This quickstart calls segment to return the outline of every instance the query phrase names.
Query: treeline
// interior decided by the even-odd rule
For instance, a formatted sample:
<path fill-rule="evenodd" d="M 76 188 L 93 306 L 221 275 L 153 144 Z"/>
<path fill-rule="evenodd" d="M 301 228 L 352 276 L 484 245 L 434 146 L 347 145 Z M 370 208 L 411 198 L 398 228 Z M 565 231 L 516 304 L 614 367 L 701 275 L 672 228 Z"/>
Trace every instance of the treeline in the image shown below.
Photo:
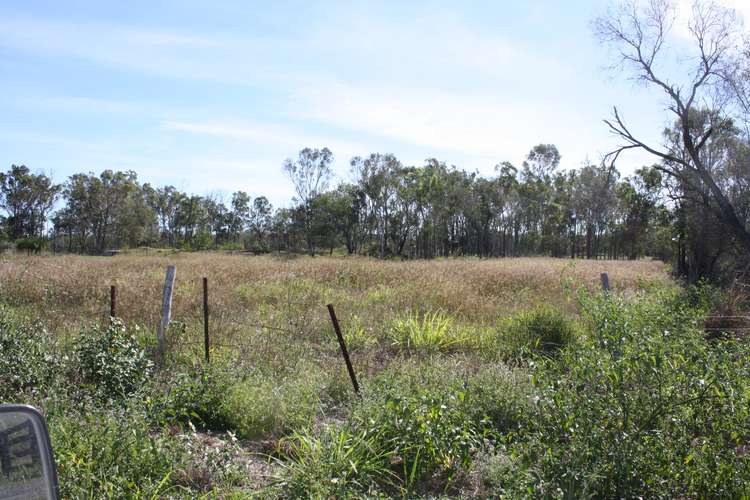
<path fill-rule="evenodd" d="M 461 255 L 496 256 L 544 255 L 595 258 L 638 258 L 648 254 L 669 258 L 670 240 L 663 232 L 671 217 L 661 199 L 662 177 L 655 169 L 644 168 L 623 179 L 613 166 L 589 165 L 573 170 L 559 170 L 560 154 L 554 145 L 542 144 L 534 147 L 519 168 L 507 162 L 497 165 L 494 176 L 484 177 L 429 158 L 422 167 L 405 166 L 391 154 L 375 154 L 350 160 L 354 182 L 343 182 L 329 190 L 333 177 L 330 165 L 334 155 L 328 150 L 306 149 L 283 165 L 298 194 L 291 208 L 273 208 L 267 197 L 254 198 L 239 190 L 228 199 L 184 193 L 171 186 L 156 187 L 139 181 L 134 171 L 76 174 L 60 185 L 24 166 L 14 166 L 0 177 L 0 203 L 7 213 L 1 222 L 7 239 L 45 238 L 52 250 L 96 254 L 112 249 L 143 246 L 190 249 L 241 248 L 258 253 L 277 251 L 331 252 L 344 247 L 348 253 L 385 257 L 426 258 Z M 55 203 L 62 207 L 53 213 Z"/>
<path fill-rule="evenodd" d="M 430 158 L 421 166 L 405 166 L 391 153 L 351 158 L 351 181 L 333 185 L 332 154 L 329 149 L 305 149 L 282 166 L 297 192 L 291 207 L 274 208 L 265 196 L 254 198 L 240 190 L 227 199 L 183 193 L 172 186 L 155 187 L 139 181 L 134 171 L 74 174 L 61 184 L 19 165 L 0 175 L 0 205 L 6 214 L 1 221 L 4 239 L 16 241 L 19 247 L 38 249 L 45 245 L 54 251 L 99 254 L 115 249 L 149 246 L 190 250 L 242 248 L 253 253 L 280 252 L 334 253 L 338 248 L 348 253 L 386 258 L 427 258 L 468 255 L 487 257 L 538 255 L 578 258 L 638 259 L 647 255 L 673 262 L 677 272 L 693 279 L 720 273 L 724 256 L 732 256 L 732 238 L 712 212 L 710 195 L 695 193 L 696 179 L 689 184 L 661 174 L 664 166 L 644 167 L 624 178 L 612 164 L 594 164 L 567 170 L 560 169 L 561 154 L 553 144 L 540 144 L 532 148 L 520 166 L 505 162 L 497 165 L 493 176 L 481 176 Z M 723 182 L 746 222 L 750 213 L 745 164 L 750 149 L 740 130 L 727 125 L 707 146 L 713 158 L 733 159 L 715 163 L 714 175 Z"/>

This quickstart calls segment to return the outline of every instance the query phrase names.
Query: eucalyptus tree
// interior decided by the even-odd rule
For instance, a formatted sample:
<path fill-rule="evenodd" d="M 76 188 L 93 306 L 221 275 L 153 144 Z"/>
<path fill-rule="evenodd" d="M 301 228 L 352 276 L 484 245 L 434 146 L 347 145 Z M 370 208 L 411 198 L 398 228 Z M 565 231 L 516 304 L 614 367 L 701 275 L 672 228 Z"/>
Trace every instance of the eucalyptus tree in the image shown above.
<path fill-rule="evenodd" d="M 8 236 L 13 240 L 25 237 L 41 237 L 45 229 L 45 225 L 50 212 L 61 191 L 61 186 L 53 183 L 51 179 L 43 174 L 34 174 L 24 165 L 12 165 L 10 170 L 4 173 L 0 171 L 0 206 L 7 214 L 4 220 Z"/>
<path fill-rule="evenodd" d="M 232 240 L 238 241 L 244 231 L 249 225 L 251 218 L 251 208 L 250 206 L 252 199 L 245 191 L 237 191 L 232 194 L 231 205 L 231 209 L 229 214 L 228 227 L 229 233 Z"/>
<path fill-rule="evenodd" d="M 333 158 L 333 153 L 327 148 L 319 149 L 305 148 L 299 152 L 297 160 L 287 159 L 283 165 L 283 170 L 292 183 L 296 193 L 297 201 L 302 207 L 302 223 L 304 230 L 304 237 L 309 254 L 314 257 L 315 251 L 315 237 L 313 225 L 314 209 L 312 202 L 316 197 L 326 191 L 333 176 L 331 165 Z"/>
<path fill-rule="evenodd" d="M 273 213 L 273 208 L 268 199 L 264 196 L 259 196 L 253 200 L 250 210 L 248 224 L 249 234 L 249 238 L 246 243 L 246 248 L 258 252 L 267 251 L 270 247 L 266 237 L 271 230 Z"/>
<path fill-rule="evenodd" d="M 398 159 L 392 154 L 373 153 L 367 158 L 355 157 L 350 161 L 351 169 L 367 200 L 367 209 L 366 219 L 375 221 L 375 233 L 378 241 L 380 258 L 384 258 L 389 251 L 388 245 L 389 223 L 390 215 L 398 187 L 398 179 L 402 166 Z"/>
<path fill-rule="evenodd" d="M 691 43 L 670 43 L 670 34 L 677 18 L 676 3 L 666 0 L 652 0 L 647 2 L 627 1 L 594 22 L 595 34 L 614 49 L 617 66 L 626 70 L 634 80 L 660 91 L 666 103 L 666 108 L 676 123 L 674 141 L 670 144 L 657 144 L 646 140 L 628 126 L 622 112 L 615 106 L 611 120 L 604 120 L 610 131 L 623 141 L 620 146 L 607 156 L 613 163 L 624 150 L 637 149 L 649 152 L 660 160 L 656 168 L 702 198 L 707 209 L 725 226 L 726 230 L 745 256 L 750 255 L 750 234 L 746 220 L 742 219 L 726 185 L 722 186 L 707 160 L 706 149 L 725 126 L 727 117 L 743 112 L 742 90 L 746 83 L 737 79 L 737 59 L 743 55 L 738 49 L 740 24 L 734 11 L 711 1 L 695 1 L 685 32 Z M 665 70 L 673 59 L 681 60 L 680 71 L 670 76 Z M 710 110 L 705 120 L 695 120 L 698 110 Z M 744 113 L 747 118 L 747 103 L 745 99 Z"/>

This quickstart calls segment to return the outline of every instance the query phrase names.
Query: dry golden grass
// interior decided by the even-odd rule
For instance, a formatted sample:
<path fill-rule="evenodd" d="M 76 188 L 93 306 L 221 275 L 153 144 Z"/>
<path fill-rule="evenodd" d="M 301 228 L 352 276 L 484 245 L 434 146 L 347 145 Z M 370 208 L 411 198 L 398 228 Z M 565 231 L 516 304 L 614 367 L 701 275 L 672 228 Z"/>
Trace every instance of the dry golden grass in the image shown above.
<path fill-rule="evenodd" d="M 255 257 L 217 253 L 187 253 L 150 256 L 91 257 L 70 255 L 33 257 L 7 256 L 0 259 L 0 287 L 1 301 L 39 316 L 58 329 L 77 328 L 80 323 L 104 319 L 109 311 L 109 285 L 117 285 L 117 314 L 127 321 L 152 328 L 158 321 L 165 268 L 172 263 L 178 267 L 173 303 L 173 319 L 197 325 L 201 315 L 201 277 L 208 276 L 213 330 L 219 333 L 237 330 L 250 323 L 272 324 L 310 333 L 324 326 L 327 320 L 325 303 L 334 302 L 341 318 L 352 319 L 372 328 L 401 312 L 443 309 L 463 321 L 486 323 L 517 310 L 541 303 L 549 303 L 572 310 L 564 295 L 562 283 L 567 277 L 587 286 L 599 287 L 599 272 L 608 272 L 614 290 L 633 290 L 669 280 L 661 263 L 653 261 L 591 261 L 542 258 L 486 259 L 457 259 L 397 262 L 358 258 L 301 257 L 285 259 L 268 256 Z"/>

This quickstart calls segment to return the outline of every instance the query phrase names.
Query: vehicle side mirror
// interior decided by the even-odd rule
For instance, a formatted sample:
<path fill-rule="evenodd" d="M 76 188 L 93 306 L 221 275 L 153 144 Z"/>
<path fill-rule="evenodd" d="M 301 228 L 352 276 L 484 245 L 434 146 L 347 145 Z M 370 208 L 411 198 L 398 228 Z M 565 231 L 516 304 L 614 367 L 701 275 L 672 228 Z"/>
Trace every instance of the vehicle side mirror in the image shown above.
<path fill-rule="evenodd" d="M 58 499 L 58 484 L 52 449 L 46 424 L 43 416 L 38 410 L 30 406 L 22 405 L 2 404 L 0 408 L 0 499 Z"/>

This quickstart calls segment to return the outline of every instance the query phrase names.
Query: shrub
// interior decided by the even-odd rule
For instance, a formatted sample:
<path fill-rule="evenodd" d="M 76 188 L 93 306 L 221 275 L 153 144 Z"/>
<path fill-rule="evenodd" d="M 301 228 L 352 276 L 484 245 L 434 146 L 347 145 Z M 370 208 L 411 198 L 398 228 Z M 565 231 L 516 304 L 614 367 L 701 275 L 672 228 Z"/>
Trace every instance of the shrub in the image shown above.
<path fill-rule="evenodd" d="M 704 341 L 701 329 L 703 311 L 695 306 L 681 293 L 663 290 L 632 299 L 600 295 L 580 297 L 591 331 L 558 358 L 537 363 L 534 378 L 537 388 L 536 409 L 522 437 L 511 449 L 512 462 L 508 467 L 518 472 L 516 483 L 503 485 L 509 497 L 533 490 L 541 496 L 594 497 L 714 497 L 737 498 L 749 495 L 750 462 L 743 455 L 750 433 L 750 375 L 746 361 L 750 348 L 734 341 L 711 346 Z"/>
<path fill-rule="evenodd" d="M 50 418 L 49 425 L 52 444 L 54 449 L 62 498 L 134 498 L 147 497 L 154 498 L 169 493 L 169 482 L 173 469 L 173 461 L 180 455 L 166 435 L 152 433 L 145 419 L 129 412 L 121 411 L 113 414 L 101 413 L 75 414 Z"/>
<path fill-rule="evenodd" d="M 33 237 L 28 237 L 15 240 L 16 249 L 19 251 L 25 251 L 30 254 L 33 253 L 37 254 L 46 246 L 46 242 L 43 238 Z"/>
<path fill-rule="evenodd" d="M 18 396 L 18 392 L 28 390 L 45 392 L 56 377 L 59 361 L 54 354 L 55 346 L 53 338 L 40 323 L 26 323 L 21 321 L 4 308 L 0 307 L 0 401 L 6 401 L 13 402 Z"/>
<path fill-rule="evenodd" d="M 225 430 L 230 428 L 230 424 L 224 410 L 224 403 L 227 392 L 232 386 L 224 366 L 220 366 L 215 359 L 212 364 L 207 366 L 193 366 L 187 371 L 179 372 L 165 380 L 166 391 L 155 396 L 150 408 L 152 417 L 157 421 L 168 424 L 177 423 L 187 423 L 192 424 L 201 429 L 217 431 Z"/>
<path fill-rule="evenodd" d="M 508 344 L 512 351 L 517 352 L 528 350 L 544 353 L 554 353 L 570 343 L 575 337 L 575 328 L 572 322 L 565 317 L 557 308 L 547 305 L 540 305 L 530 310 L 519 313 L 510 319 L 505 327 Z"/>
<path fill-rule="evenodd" d="M 381 444 L 389 453 L 392 466 L 402 479 L 407 489 L 411 489 L 428 477 L 434 482 L 433 486 L 449 483 L 457 471 L 469 464 L 472 454 L 480 449 L 489 432 L 488 420 L 475 421 L 466 410 L 466 391 L 451 391 L 442 393 L 423 392 L 414 394 L 390 395 L 384 398 L 375 397 L 371 404 L 355 414 L 355 428 L 366 429 L 380 438 Z"/>
<path fill-rule="evenodd" d="M 99 395 L 106 399 L 117 399 L 131 394 L 140 388 L 148 378 L 152 365 L 145 352 L 139 345 L 133 332 L 128 331 L 124 323 L 114 317 L 107 327 L 96 325 L 83 331 L 73 347 L 77 373 L 85 383 L 94 385 Z"/>

